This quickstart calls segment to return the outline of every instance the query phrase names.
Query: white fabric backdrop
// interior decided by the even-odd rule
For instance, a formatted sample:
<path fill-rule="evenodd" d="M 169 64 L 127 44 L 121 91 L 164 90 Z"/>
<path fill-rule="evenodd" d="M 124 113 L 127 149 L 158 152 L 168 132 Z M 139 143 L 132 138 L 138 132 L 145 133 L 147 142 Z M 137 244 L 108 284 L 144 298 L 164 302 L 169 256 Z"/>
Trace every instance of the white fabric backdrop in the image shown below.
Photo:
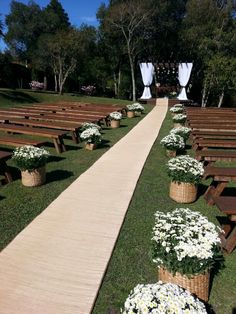
<path fill-rule="evenodd" d="M 151 92 L 150 91 L 150 87 L 149 87 L 152 83 L 154 72 L 154 67 L 152 63 L 140 63 L 140 68 L 142 76 L 143 83 L 145 87 L 144 88 L 143 95 L 142 93 L 141 99 L 148 99 L 152 98 Z"/>
<path fill-rule="evenodd" d="M 186 92 L 186 88 L 185 88 L 189 80 L 191 74 L 193 63 L 180 63 L 178 69 L 178 77 L 181 88 L 181 90 L 180 94 L 176 97 L 180 100 L 188 100 Z"/>

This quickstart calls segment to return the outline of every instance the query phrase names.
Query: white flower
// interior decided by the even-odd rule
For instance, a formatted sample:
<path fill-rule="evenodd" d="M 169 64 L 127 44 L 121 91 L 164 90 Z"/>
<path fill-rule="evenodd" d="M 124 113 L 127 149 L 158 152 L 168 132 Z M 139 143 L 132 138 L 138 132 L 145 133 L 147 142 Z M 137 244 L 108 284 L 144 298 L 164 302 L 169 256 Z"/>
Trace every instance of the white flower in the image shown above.
<path fill-rule="evenodd" d="M 117 120 L 121 120 L 122 118 L 122 114 L 119 112 L 113 112 L 111 113 L 110 113 L 109 117 L 111 118 L 109 119 Z"/>
<path fill-rule="evenodd" d="M 203 303 L 191 294 L 186 290 L 174 284 L 168 283 L 165 284 L 160 281 L 154 284 L 137 285 L 131 292 L 125 302 L 124 307 L 123 314 L 149 314 L 182 313 L 180 314 L 189 313 L 185 310 L 188 310 L 192 314 L 203 314 L 207 313 L 206 309 Z"/>
<path fill-rule="evenodd" d="M 185 143 L 182 137 L 178 135 L 170 134 L 169 134 L 161 140 L 160 144 L 166 148 L 166 149 L 175 150 L 179 150 L 184 149 L 185 145 Z"/>
<path fill-rule="evenodd" d="M 91 127 L 86 129 L 80 134 L 80 138 L 83 140 L 87 141 L 89 143 L 97 143 L 101 142 L 101 134 L 97 128 Z"/>
<path fill-rule="evenodd" d="M 88 122 L 84 122 L 83 124 L 82 122 L 81 129 L 80 127 L 81 131 L 83 131 L 88 128 L 97 128 L 100 132 L 101 128 L 99 125 L 98 125 L 94 123 Z"/>
<path fill-rule="evenodd" d="M 133 111 L 142 112 L 144 111 L 144 107 L 140 104 L 138 103 L 134 103 L 126 106 L 128 110 L 129 111 Z"/>
<path fill-rule="evenodd" d="M 186 120 L 187 116 L 181 113 L 178 114 L 177 114 L 172 118 L 173 122 L 179 123 L 177 122 L 181 123 L 184 123 Z"/>
<path fill-rule="evenodd" d="M 184 109 L 181 105 L 181 107 L 176 106 L 172 106 L 174 107 L 171 107 L 169 111 L 172 113 L 183 113 Z"/>

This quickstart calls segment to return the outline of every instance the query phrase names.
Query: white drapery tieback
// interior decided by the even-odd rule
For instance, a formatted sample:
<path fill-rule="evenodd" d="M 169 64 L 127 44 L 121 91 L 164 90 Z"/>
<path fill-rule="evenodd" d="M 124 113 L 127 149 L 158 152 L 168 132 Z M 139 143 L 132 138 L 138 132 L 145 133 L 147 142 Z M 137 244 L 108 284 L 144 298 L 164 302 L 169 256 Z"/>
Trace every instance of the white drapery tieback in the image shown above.
<path fill-rule="evenodd" d="M 188 83 L 191 73 L 193 65 L 193 63 L 180 63 L 178 69 L 178 75 L 179 83 L 181 87 L 181 89 L 180 94 L 176 97 L 180 100 L 188 100 L 186 92 L 186 87 Z"/>
<path fill-rule="evenodd" d="M 144 86 L 144 90 L 142 95 L 140 99 L 148 99 L 152 98 L 152 96 L 150 91 L 150 87 L 152 83 L 153 79 L 154 71 L 154 67 L 152 63 L 140 63 L 140 71 L 141 69 L 142 78 Z"/>

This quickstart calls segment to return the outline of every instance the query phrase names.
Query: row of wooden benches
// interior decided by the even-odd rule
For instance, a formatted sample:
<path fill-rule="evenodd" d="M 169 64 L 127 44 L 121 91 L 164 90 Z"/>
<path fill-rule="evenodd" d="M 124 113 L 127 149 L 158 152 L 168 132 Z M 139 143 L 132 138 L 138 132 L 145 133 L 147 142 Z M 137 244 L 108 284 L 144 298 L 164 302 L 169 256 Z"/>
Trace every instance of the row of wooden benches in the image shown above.
<path fill-rule="evenodd" d="M 38 104 L 26 107 L 6 108 L 1 108 L 0 111 L 0 131 L 44 137 L 53 141 L 55 147 L 58 153 L 60 153 L 66 150 L 63 138 L 69 133 L 75 143 L 78 143 L 78 130 L 84 122 L 102 123 L 107 124 L 107 118 L 110 112 L 115 111 L 122 111 L 125 109 L 121 106 L 105 105 L 99 105 L 80 103 L 57 103 L 53 104 Z M 13 136 L 4 136 L 0 135 L 0 144 L 16 146 L 28 144 L 40 146 L 46 142 L 20 138 Z"/>
<path fill-rule="evenodd" d="M 223 232 L 221 236 L 222 247 L 226 252 L 231 253 L 236 246 L 236 193 L 232 196 L 222 196 L 223 191 L 227 186 L 229 182 L 236 182 L 236 167 L 217 167 L 210 165 L 216 161 L 226 161 L 228 162 L 236 160 L 236 109 L 224 108 L 186 108 L 187 120 L 187 124 L 192 130 L 192 146 L 195 151 L 196 160 L 203 161 L 208 164 L 205 170 L 204 178 L 212 177 L 212 181 L 204 195 L 208 205 L 216 205 L 223 214 L 227 215 L 227 219 L 222 224 Z"/>

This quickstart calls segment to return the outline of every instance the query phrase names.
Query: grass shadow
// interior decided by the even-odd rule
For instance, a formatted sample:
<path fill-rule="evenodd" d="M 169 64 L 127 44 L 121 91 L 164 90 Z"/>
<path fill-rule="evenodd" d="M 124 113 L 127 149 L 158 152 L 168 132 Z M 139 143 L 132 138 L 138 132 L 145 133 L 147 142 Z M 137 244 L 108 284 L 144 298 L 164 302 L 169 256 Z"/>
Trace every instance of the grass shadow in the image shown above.
<path fill-rule="evenodd" d="M 0 195 L 0 201 L 6 198 L 6 197 Z"/>
<path fill-rule="evenodd" d="M 2 91 L 0 91 L 0 96 L 4 99 L 12 101 L 16 103 L 29 103 L 38 102 L 37 98 L 33 97 L 22 91 L 6 90 Z"/>
<path fill-rule="evenodd" d="M 58 156 L 54 155 L 50 155 L 47 162 L 59 162 L 66 159 L 65 157 Z"/>
<path fill-rule="evenodd" d="M 58 170 L 60 169 L 56 170 L 55 170 L 47 173 L 46 178 L 47 178 L 46 180 L 46 184 L 56 181 L 61 181 L 66 179 L 74 175 L 74 173 L 70 171 L 62 170 Z"/>

